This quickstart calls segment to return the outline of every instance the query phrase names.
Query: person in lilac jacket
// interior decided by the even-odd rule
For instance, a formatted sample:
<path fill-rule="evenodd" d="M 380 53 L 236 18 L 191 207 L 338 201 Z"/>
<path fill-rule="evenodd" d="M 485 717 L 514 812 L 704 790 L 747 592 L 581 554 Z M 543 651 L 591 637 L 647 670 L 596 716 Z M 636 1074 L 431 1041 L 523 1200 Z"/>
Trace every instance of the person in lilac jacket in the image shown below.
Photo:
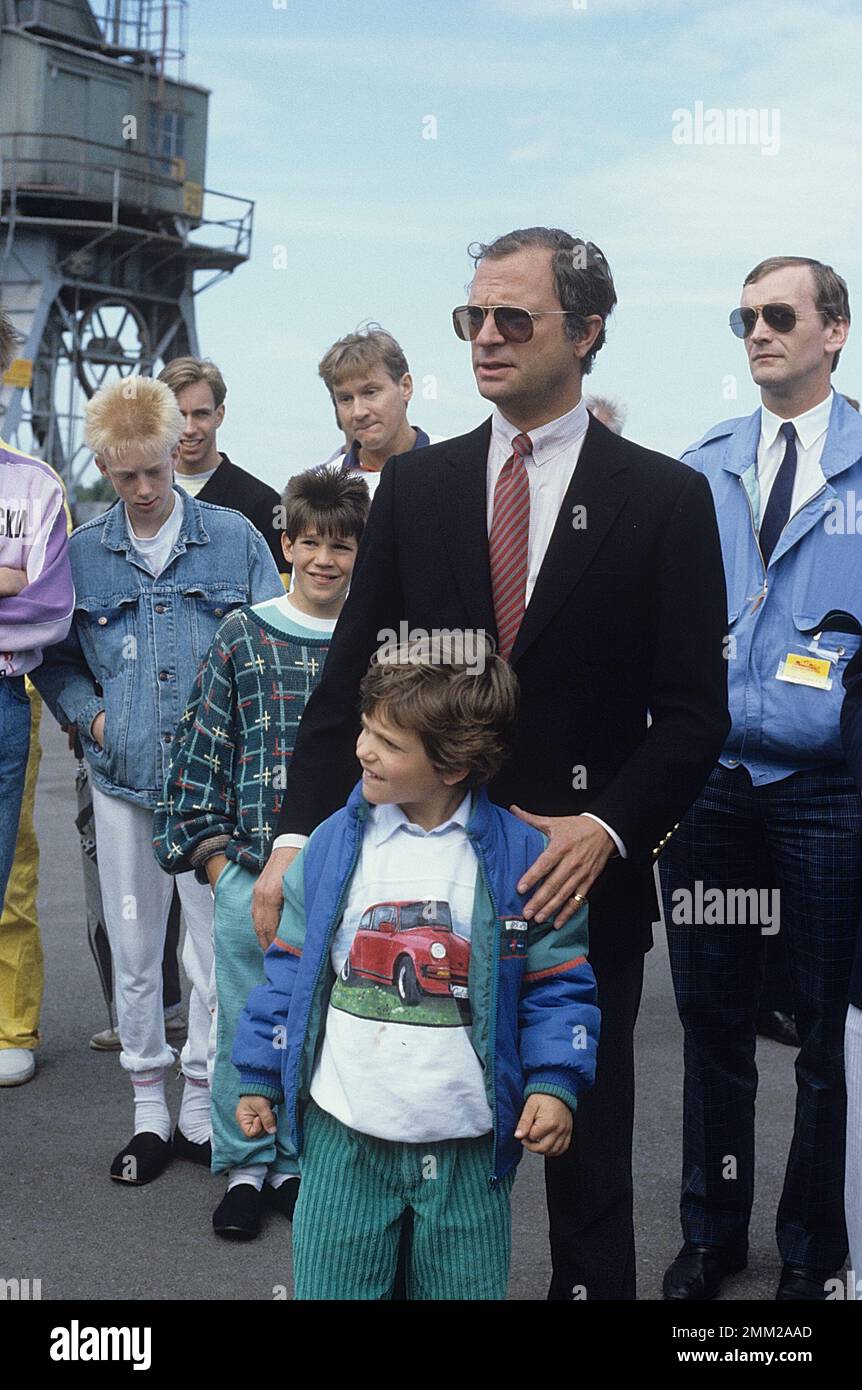
<path fill-rule="evenodd" d="M 30 705 L 23 678 L 41 663 L 43 648 L 63 639 L 71 626 L 74 602 L 63 491 L 59 478 L 47 464 L 21 453 L 0 439 L 0 909 L 3 901 L 14 856 L 30 739 Z M 35 1069 L 33 1051 L 0 1043 L 0 1085 L 22 1084 L 31 1078 Z M 13 355 L 15 335 L 8 318 L 0 312 L 0 374 L 6 370 Z M 9 1008 L 18 982 L 5 969 L 0 972 L 0 1016 Z"/>

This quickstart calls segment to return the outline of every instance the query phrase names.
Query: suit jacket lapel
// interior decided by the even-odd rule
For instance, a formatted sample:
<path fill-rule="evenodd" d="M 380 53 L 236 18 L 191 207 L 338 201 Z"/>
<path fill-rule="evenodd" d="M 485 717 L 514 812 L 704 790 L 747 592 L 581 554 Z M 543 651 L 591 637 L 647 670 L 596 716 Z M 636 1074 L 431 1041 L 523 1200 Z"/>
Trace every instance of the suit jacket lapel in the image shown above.
<path fill-rule="evenodd" d="M 215 505 L 225 505 L 224 498 L 229 488 L 232 463 L 226 455 L 220 454 L 221 461 L 212 476 L 197 495 L 199 499 Z"/>
<path fill-rule="evenodd" d="M 591 419 L 578 461 L 564 499 L 529 603 L 509 660 L 515 664 L 548 623 L 571 592 L 594 557 L 628 495 L 619 475 L 629 466 L 616 452 L 616 437 Z M 584 509 L 576 514 L 575 507 Z"/>
<path fill-rule="evenodd" d="M 444 468 L 438 470 L 438 510 L 445 520 L 444 531 L 450 551 L 452 567 L 465 609 L 471 616 L 469 626 L 484 629 L 496 638 L 496 633 L 490 577 L 486 493 L 487 465 L 491 428 L 489 419 L 477 429 L 449 442 Z"/>

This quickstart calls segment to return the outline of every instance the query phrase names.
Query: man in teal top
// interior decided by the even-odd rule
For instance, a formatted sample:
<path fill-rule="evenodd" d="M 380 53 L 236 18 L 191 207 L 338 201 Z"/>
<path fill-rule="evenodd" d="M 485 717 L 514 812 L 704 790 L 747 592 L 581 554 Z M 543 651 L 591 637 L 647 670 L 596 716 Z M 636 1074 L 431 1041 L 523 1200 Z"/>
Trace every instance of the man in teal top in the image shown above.
<path fill-rule="evenodd" d="M 251 989 L 264 981 L 263 956 L 252 926 L 251 901 L 255 879 L 269 856 L 290 758 L 306 700 L 319 679 L 335 623 L 345 599 L 369 504 L 368 490 L 362 478 L 322 468 L 292 477 L 282 498 L 284 553 L 293 570 L 293 590 L 284 596 L 235 611 L 220 625 L 184 713 L 154 830 L 154 846 L 159 863 L 171 874 L 194 870 L 199 879 L 209 881 L 215 894 L 214 936 L 217 1013 L 216 1050 L 212 1083 L 213 1171 L 229 1171 L 228 1191 L 213 1216 L 215 1232 L 231 1239 L 251 1239 L 258 1233 L 263 1196 L 289 1217 L 297 1197 L 296 1162 L 282 1136 L 245 1140 L 233 1120 L 238 1098 L 238 1074 L 229 1060 L 236 1024 Z"/>

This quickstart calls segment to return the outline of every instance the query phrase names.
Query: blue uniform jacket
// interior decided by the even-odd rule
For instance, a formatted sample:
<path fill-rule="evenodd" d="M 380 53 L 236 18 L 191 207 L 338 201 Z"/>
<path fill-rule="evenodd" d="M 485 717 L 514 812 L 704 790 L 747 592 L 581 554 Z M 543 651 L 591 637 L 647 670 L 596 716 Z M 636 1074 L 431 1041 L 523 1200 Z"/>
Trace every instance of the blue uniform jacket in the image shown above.
<path fill-rule="evenodd" d="M 483 1066 L 488 1103 L 494 1118 L 494 1165 L 488 1180 L 494 1185 L 517 1164 L 523 1148 L 513 1136 L 526 1096 L 536 1092 L 558 1096 L 574 1111 L 579 1091 L 593 1082 L 599 1027 L 595 977 L 587 959 L 587 906 L 557 932 L 549 923 L 523 925 L 524 898 L 514 887 L 545 846 L 544 836 L 489 801 L 485 790 L 475 793 L 467 832 L 477 856 L 479 869 L 473 910 L 469 987 L 472 1010 L 472 1043 Z M 329 953 L 359 854 L 369 807 L 358 783 L 345 806 L 320 825 L 284 877 L 285 901 L 278 935 L 264 957 L 267 983 L 252 991 L 238 1028 L 231 1059 L 240 1072 L 243 1090 L 289 1106 L 292 1136 L 298 1154 L 302 1148 L 302 1117 L 334 979 Z"/>
<path fill-rule="evenodd" d="M 717 425 L 683 455 L 683 461 L 706 476 L 713 493 L 721 540 L 728 595 L 728 689 L 732 728 L 720 760 L 725 766 L 745 765 L 757 786 L 805 769 L 843 763 L 840 729 L 843 672 L 862 641 L 862 417 L 836 393 L 820 465 L 825 485 L 790 518 L 765 569 L 758 541 L 759 520 L 756 463 L 761 413 Z M 777 680 L 779 666 L 789 654 L 829 662 L 829 689 Z"/>

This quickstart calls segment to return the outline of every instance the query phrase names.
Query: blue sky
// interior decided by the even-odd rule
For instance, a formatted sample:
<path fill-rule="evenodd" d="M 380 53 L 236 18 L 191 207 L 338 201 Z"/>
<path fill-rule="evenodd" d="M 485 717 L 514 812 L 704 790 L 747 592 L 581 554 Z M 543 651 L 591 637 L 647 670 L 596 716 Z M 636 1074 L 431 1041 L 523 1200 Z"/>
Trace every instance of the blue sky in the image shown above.
<path fill-rule="evenodd" d="M 471 272 L 466 246 L 518 226 L 549 222 L 598 242 L 611 264 L 620 301 L 587 389 L 620 398 L 628 407 L 627 436 L 673 455 L 721 418 L 750 412 L 758 404 L 741 345 L 726 325 L 746 271 L 767 254 L 808 254 L 831 263 L 848 279 L 852 307 L 860 291 L 862 113 L 858 99 L 862 10 L 853 0 L 610 0 L 283 0 L 191 0 L 187 78 L 211 88 L 207 185 L 257 201 L 252 261 L 197 300 L 200 349 L 218 361 L 228 382 L 228 412 L 219 440 L 235 460 L 276 484 L 329 454 L 339 438 L 316 364 L 331 341 L 371 318 L 394 332 L 406 351 L 417 387 L 410 418 L 433 434 L 452 435 L 474 427 L 489 411 L 474 389 L 468 348 L 453 335 L 448 311 L 463 300 Z M 764 112 L 764 144 L 676 144 L 674 111 L 694 111 L 698 101 L 706 111 L 753 108 Z M 855 329 L 835 377 L 838 389 L 862 395 L 862 328 Z"/>

